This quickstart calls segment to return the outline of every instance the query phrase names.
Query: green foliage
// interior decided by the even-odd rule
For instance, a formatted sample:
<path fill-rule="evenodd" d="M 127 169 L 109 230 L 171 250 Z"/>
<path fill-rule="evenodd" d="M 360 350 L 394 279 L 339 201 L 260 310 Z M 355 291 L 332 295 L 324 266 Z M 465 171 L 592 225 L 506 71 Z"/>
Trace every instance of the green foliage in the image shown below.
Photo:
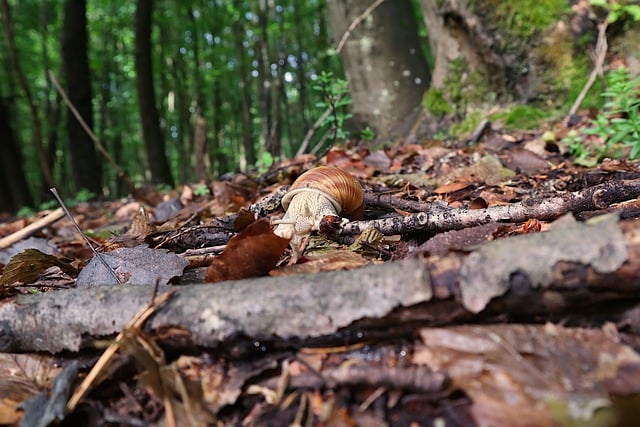
<path fill-rule="evenodd" d="M 360 131 L 360 138 L 365 141 L 371 141 L 375 139 L 375 134 L 373 130 L 368 127 L 366 127 L 366 128 Z"/>
<path fill-rule="evenodd" d="M 271 167 L 274 163 L 278 161 L 278 158 L 273 156 L 270 152 L 266 151 L 261 153 L 255 165 L 259 173 L 262 174 L 266 173 Z"/>
<path fill-rule="evenodd" d="M 582 134 L 594 137 L 604 145 L 586 144 L 584 140 L 574 136 L 573 141 L 565 138 L 564 142 L 569 142 L 571 153 L 576 157 L 576 161 L 583 162 L 586 158 L 594 157 L 598 162 L 606 157 L 619 158 L 628 152 L 628 157 L 632 160 L 640 158 L 640 78 L 631 79 L 627 68 L 621 67 L 607 74 L 608 89 L 600 95 L 605 98 L 604 108 L 592 122 L 592 126 L 582 130 Z"/>
<path fill-rule="evenodd" d="M 330 96 L 346 91 L 340 57 L 329 47 L 333 44 L 325 14 L 325 2 L 320 0 L 297 2 L 260 2 L 240 0 L 203 2 L 155 2 L 153 10 L 153 29 L 150 54 L 153 62 L 154 86 L 172 174 L 185 183 L 196 179 L 192 152 L 197 114 L 202 111 L 213 176 L 255 165 L 248 161 L 244 140 L 250 140 L 256 154 L 267 150 L 267 141 L 282 144 L 272 152 L 295 153 L 317 111 L 316 104 L 334 104 L 334 115 L 327 121 L 326 128 L 335 133 L 335 138 L 344 137 L 347 97 L 337 101 L 321 91 L 312 90 L 310 83 L 323 70 L 334 74 L 333 82 L 325 81 Z M 136 183 L 146 182 L 148 162 L 144 154 L 135 77 L 135 36 L 134 19 L 136 3 L 96 0 L 87 3 L 90 67 L 92 71 L 93 130 L 108 152 Z M 66 121 L 68 110 L 48 81 L 45 72 L 51 69 L 64 87 L 66 76 L 61 74 L 61 35 L 64 2 L 13 1 L 11 5 L 18 58 L 30 87 L 42 126 L 43 148 L 52 155 L 53 180 L 66 197 L 77 192 L 72 179 Z M 29 107 L 17 82 L 4 41 L 1 36 L 0 61 L 8 66 L 0 67 L 0 96 L 16 101 L 11 122 L 25 161 L 27 178 L 33 194 L 41 194 L 42 179 Z M 120 195 L 123 189 L 115 171 L 108 166 L 104 168 L 104 181 L 110 196 Z M 245 87 L 249 114 L 244 117 L 243 92 Z M 267 167 L 263 160 L 258 167 Z"/>
<path fill-rule="evenodd" d="M 208 196 L 210 193 L 209 187 L 206 184 L 202 183 L 198 183 L 194 188 L 192 193 L 196 196 Z"/>
<path fill-rule="evenodd" d="M 491 116 L 491 120 L 503 120 L 505 127 L 512 129 L 533 129 L 539 127 L 544 120 L 549 119 L 549 113 L 533 106 L 525 105 L 517 105 L 505 111 L 497 113 Z"/>
<path fill-rule="evenodd" d="M 347 139 L 348 133 L 344 128 L 344 122 L 352 116 L 348 112 L 347 107 L 351 104 L 351 100 L 348 94 L 348 83 L 345 79 L 336 78 L 332 72 L 322 71 L 317 78 L 317 83 L 312 88 L 323 96 L 322 100 L 316 103 L 316 106 L 324 110 L 329 110 L 330 112 L 323 124 L 328 126 L 332 143 L 339 139 Z"/>
<path fill-rule="evenodd" d="M 611 2 L 607 0 L 590 0 L 590 5 L 601 7 L 609 11 L 609 22 L 614 23 L 620 20 L 629 18 L 631 21 L 636 22 L 640 21 L 640 5 L 634 3 L 638 2 L 632 2 L 629 0 L 625 1 L 623 0 Z"/>

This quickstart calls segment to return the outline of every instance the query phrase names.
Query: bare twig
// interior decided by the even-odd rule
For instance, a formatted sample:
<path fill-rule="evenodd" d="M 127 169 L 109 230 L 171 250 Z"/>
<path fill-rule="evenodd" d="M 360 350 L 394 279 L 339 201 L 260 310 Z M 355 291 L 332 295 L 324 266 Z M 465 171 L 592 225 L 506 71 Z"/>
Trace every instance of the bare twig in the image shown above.
<path fill-rule="evenodd" d="M 345 32 L 342 37 L 337 46 L 336 51 L 339 54 L 347 40 L 358 25 L 365 19 L 379 6 L 385 1 L 383 0 L 377 0 L 369 6 L 363 13 L 354 19 Z"/>
<path fill-rule="evenodd" d="M 308 130 L 303 139 L 299 149 L 296 153 L 296 157 L 301 156 L 306 150 L 312 137 L 313 137 L 315 133 L 322 125 L 326 119 L 332 112 L 332 108 L 330 105 L 323 113 L 314 123 L 310 129 Z M 337 103 L 340 99 L 341 95 L 339 95 L 336 100 Z"/>
<path fill-rule="evenodd" d="M 70 398 L 65 408 L 65 413 L 72 413 L 80 401 L 87 395 L 90 390 L 98 384 L 98 377 L 109 364 L 114 355 L 118 352 L 126 335 L 131 331 L 139 330 L 149 317 L 171 297 L 175 294 L 176 290 L 174 289 L 152 300 L 150 304 L 146 306 L 141 310 L 131 319 L 122 332 L 119 333 L 115 340 L 104 352 Z"/>
<path fill-rule="evenodd" d="M 594 82 L 597 76 L 603 78 L 603 67 L 608 47 L 606 35 L 606 31 L 609 21 L 609 15 L 598 26 L 599 31 L 593 58 L 594 63 L 594 67 L 586 83 L 570 109 L 567 117 L 565 120 L 565 126 L 567 125 L 570 119 L 577 111 Z"/>
<path fill-rule="evenodd" d="M 135 185 L 126 172 L 120 167 L 106 150 L 95 134 L 92 131 L 84 120 L 82 116 L 71 102 L 67 95 L 58 82 L 54 74 L 49 69 L 49 76 L 52 82 L 64 100 L 66 104 L 74 116 L 78 121 L 82 127 L 92 140 L 98 150 L 107 160 L 116 171 L 119 177 L 122 178 L 129 188 L 131 192 L 135 191 Z"/>
<path fill-rule="evenodd" d="M 36 221 L 24 228 L 1 239 L 0 240 L 0 248 L 6 248 L 28 236 L 57 221 L 64 216 L 64 212 L 61 207 L 46 216 Z"/>
<path fill-rule="evenodd" d="M 91 242 L 88 238 L 84 233 L 75 219 L 66 206 L 60 195 L 58 193 L 56 188 L 52 187 L 50 190 L 60 205 L 62 209 L 67 216 L 72 222 L 75 228 L 85 241 L 91 250 L 115 279 L 118 284 L 122 284 L 123 283 L 107 262 L 102 255 L 96 251 Z"/>

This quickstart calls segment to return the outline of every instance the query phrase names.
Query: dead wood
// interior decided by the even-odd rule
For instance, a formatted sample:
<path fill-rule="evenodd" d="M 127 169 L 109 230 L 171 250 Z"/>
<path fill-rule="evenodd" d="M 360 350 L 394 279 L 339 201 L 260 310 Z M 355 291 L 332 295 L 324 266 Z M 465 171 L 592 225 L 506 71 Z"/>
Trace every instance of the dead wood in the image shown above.
<path fill-rule="evenodd" d="M 496 206 L 483 209 L 457 209 L 444 207 L 440 205 L 432 205 L 422 204 L 425 210 L 416 214 L 366 221 L 356 221 L 346 224 L 342 231 L 342 236 L 349 236 L 360 233 L 367 228 L 374 227 L 386 235 L 398 234 L 403 235 L 422 231 L 435 230 L 441 231 L 457 229 L 494 222 L 523 222 L 532 218 L 543 220 L 552 220 L 570 212 L 574 213 L 587 211 L 604 209 L 615 203 L 629 200 L 640 196 L 640 179 L 632 180 L 617 180 L 594 186 L 579 191 L 571 192 L 554 197 L 546 198 L 531 198 L 518 203 L 502 206 Z M 390 198 L 380 197 L 381 201 L 388 205 L 394 205 Z M 420 207 L 413 204 L 413 208 Z M 370 195 L 367 202 L 371 201 Z"/>
<path fill-rule="evenodd" d="M 9 247 L 15 243 L 20 241 L 31 235 L 63 218 L 65 214 L 61 207 L 46 216 L 38 220 L 16 232 L 9 235 L 1 239 L 0 240 L 0 249 Z"/>
<path fill-rule="evenodd" d="M 438 325 L 476 319 L 480 320 L 492 315 L 530 317 L 583 313 L 583 319 L 589 319 L 585 306 L 600 310 L 609 301 L 627 301 L 627 305 L 615 305 L 619 311 L 635 302 L 640 288 L 640 234 L 634 221 L 619 223 L 611 216 L 598 221 L 560 225 L 545 233 L 536 233 L 489 242 L 468 254 L 452 253 L 442 257 L 412 258 L 354 270 L 307 275 L 253 279 L 209 285 L 178 286 L 175 297 L 147 323 L 147 328 L 158 333 L 162 342 L 177 348 L 224 348 L 242 355 L 247 351 L 262 353 L 273 342 L 288 345 L 334 345 L 375 339 L 377 334 L 411 334 L 416 325 Z M 115 285 L 20 296 L 14 301 L 4 301 L 0 307 L 0 351 L 76 351 L 91 346 L 95 339 L 119 333 L 130 318 L 150 301 L 154 287 Z M 233 347 L 237 342 L 246 343 L 246 347 Z"/>
<path fill-rule="evenodd" d="M 391 367 L 381 370 L 379 366 L 374 366 L 363 364 L 345 364 L 335 368 L 327 368 L 323 370 L 322 375 L 312 372 L 296 376 L 289 379 L 289 387 L 296 389 L 304 388 L 313 390 L 323 387 L 331 388 L 348 385 L 364 385 L 374 387 L 383 387 L 417 392 L 432 393 L 443 391 L 449 384 L 447 376 L 440 372 L 435 372 L 424 366 Z M 269 388 L 276 389 L 279 378 L 271 378 L 261 385 Z"/>

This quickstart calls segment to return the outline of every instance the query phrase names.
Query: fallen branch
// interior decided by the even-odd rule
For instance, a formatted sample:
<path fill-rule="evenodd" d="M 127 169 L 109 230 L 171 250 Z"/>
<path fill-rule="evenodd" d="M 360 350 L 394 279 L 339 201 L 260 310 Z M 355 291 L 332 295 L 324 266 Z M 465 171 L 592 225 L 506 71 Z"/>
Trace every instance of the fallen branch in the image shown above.
<path fill-rule="evenodd" d="M 65 214 L 61 207 L 44 217 L 21 229 L 1 239 L 0 240 L 0 248 L 6 248 L 48 226 L 56 222 L 65 216 Z"/>
<path fill-rule="evenodd" d="M 612 181 L 578 191 L 572 192 L 549 198 L 532 198 L 511 205 L 490 207 L 483 209 L 456 209 L 443 207 L 438 205 L 420 213 L 368 221 L 356 221 L 346 224 L 341 233 L 342 237 L 358 234 L 370 227 L 374 227 L 386 235 L 403 235 L 422 231 L 435 230 L 440 231 L 458 229 L 494 222 L 523 222 L 529 219 L 552 220 L 570 212 L 575 213 L 593 210 L 605 209 L 612 204 L 634 199 L 640 196 L 640 179 L 633 180 Z"/>
<path fill-rule="evenodd" d="M 303 275 L 258 278 L 207 285 L 176 286 L 176 295 L 147 322 L 147 330 L 162 332 L 159 342 L 177 349 L 223 348 L 237 358 L 276 349 L 295 349 L 301 346 L 338 346 L 393 336 L 409 336 L 415 332 L 415 325 L 438 325 L 483 319 L 493 315 L 531 318 L 576 315 L 584 325 L 599 319 L 584 307 L 592 307 L 600 317 L 609 309 L 618 314 L 637 301 L 640 290 L 640 241 L 634 221 L 618 223 L 610 217 L 597 222 L 566 224 L 546 232 L 508 238 L 487 243 L 469 254 L 457 252 L 426 259 L 412 258 L 352 270 Z M 153 286 L 120 285 L 93 287 L 19 296 L 14 302 L 5 301 L 0 308 L 0 351 L 18 352 L 35 351 L 61 352 L 91 348 L 93 340 L 117 334 L 148 300 L 153 291 Z"/>

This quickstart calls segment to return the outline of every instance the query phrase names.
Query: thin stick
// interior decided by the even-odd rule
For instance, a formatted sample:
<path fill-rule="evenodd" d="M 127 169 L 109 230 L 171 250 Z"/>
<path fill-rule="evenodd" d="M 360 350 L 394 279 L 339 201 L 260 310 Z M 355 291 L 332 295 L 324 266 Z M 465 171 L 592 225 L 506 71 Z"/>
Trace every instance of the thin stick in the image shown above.
<path fill-rule="evenodd" d="M 307 131 L 299 149 L 296 154 L 296 157 L 301 156 L 306 150 L 308 146 L 311 139 L 319 127 L 323 124 L 325 120 L 332 112 L 332 108 L 328 107 L 318 119 L 314 123 L 311 128 Z M 338 96 L 338 101 L 340 98 Z"/>
<path fill-rule="evenodd" d="M 94 254 L 102 263 L 105 267 L 115 279 L 118 284 L 122 284 L 123 283 L 107 262 L 102 255 L 96 251 L 91 242 L 81 229 L 79 225 L 75 219 L 66 206 L 60 195 L 58 193 L 56 188 L 52 187 L 50 190 L 60 205 L 64 212 L 71 221 L 74 226 L 79 233 L 85 241 L 91 250 Z"/>
<path fill-rule="evenodd" d="M 339 54 L 347 40 L 358 25 L 365 19 L 379 6 L 385 1 L 383 0 L 377 0 L 372 4 L 360 15 L 354 19 L 345 32 L 337 46 L 336 51 Z"/>
<path fill-rule="evenodd" d="M 597 76 L 603 76 L 603 67 L 608 47 L 606 35 L 606 31 L 609 21 L 608 15 L 598 27 L 599 28 L 598 37 L 595 49 L 594 62 L 594 67 L 586 83 L 570 109 L 567 117 L 565 120 L 565 127 L 571 117 L 575 114 L 583 101 L 594 82 Z"/>
<path fill-rule="evenodd" d="M 153 300 L 152 303 L 146 306 L 141 310 L 131 319 L 122 332 L 119 333 L 115 340 L 104 352 L 70 398 L 65 408 L 65 413 L 72 413 L 78 404 L 96 384 L 99 375 L 118 351 L 125 336 L 125 331 L 129 331 L 133 329 L 140 329 L 149 317 L 162 305 L 171 297 L 174 295 L 176 290 L 174 289 Z"/>
<path fill-rule="evenodd" d="M 60 219 L 65 215 L 61 207 L 46 216 L 19 230 L 1 239 L 0 240 L 0 249 L 8 247 L 28 236 L 49 225 L 52 224 Z"/>
<path fill-rule="evenodd" d="M 95 134 L 91 130 L 83 118 L 71 102 L 66 93 L 62 88 L 55 77 L 55 76 L 51 70 L 47 71 L 52 82 L 70 110 L 82 127 L 92 140 L 99 151 L 117 172 L 118 176 L 122 178 L 129 188 L 132 193 L 136 188 L 136 186 L 127 174 L 115 161 L 106 150 Z"/>

